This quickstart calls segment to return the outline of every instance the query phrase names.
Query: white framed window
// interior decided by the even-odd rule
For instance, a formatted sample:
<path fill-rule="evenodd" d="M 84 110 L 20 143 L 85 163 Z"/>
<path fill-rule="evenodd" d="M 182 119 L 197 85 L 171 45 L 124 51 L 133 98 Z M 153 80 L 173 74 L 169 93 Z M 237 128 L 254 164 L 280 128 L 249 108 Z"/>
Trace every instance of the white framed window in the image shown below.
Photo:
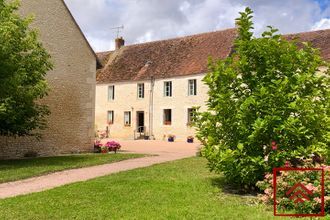
<path fill-rule="evenodd" d="M 144 97 L 144 83 L 140 83 L 138 84 L 137 85 L 137 94 L 139 99 L 143 99 Z"/>
<path fill-rule="evenodd" d="M 172 123 L 172 109 L 164 109 L 163 114 L 163 124 L 166 125 L 171 125 Z"/>
<path fill-rule="evenodd" d="M 108 111 L 107 118 L 108 124 L 113 124 L 114 122 L 114 111 Z"/>
<path fill-rule="evenodd" d="M 172 81 L 165 81 L 164 84 L 164 96 L 167 97 L 171 97 L 172 95 Z"/>
<path fill-rule="evenodd" d="M 131 112 L 129 111 L 125 111 L 124 114 L 124 126 L 131 126 Z"/>
<path fill-rule="evenodd" d="M 110 85 L 108 88 L 108 101 L 111 101 L 115 99 L 115 86 L 114 85 Z"/>
<path fill-rule="evenodd" d="M 194 116 L 196 112 L 196 109 L 192 108 L 188 108 L 187 111 L 187 125 L 190 126 L 192 124 Z"/>
<path fill-rule="evenodd" d="M 197 95 L 197 80 L 195 79 L 191 79 L 189 80 L 188 81 L 188 96 L 193 96 Z"/>

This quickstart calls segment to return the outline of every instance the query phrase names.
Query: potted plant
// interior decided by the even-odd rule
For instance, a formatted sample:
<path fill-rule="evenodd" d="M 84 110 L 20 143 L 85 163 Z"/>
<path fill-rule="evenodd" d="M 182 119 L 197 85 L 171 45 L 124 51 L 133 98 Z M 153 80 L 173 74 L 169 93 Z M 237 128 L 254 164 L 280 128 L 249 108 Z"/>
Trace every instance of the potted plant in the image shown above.
<path fill-rule="evenodd" d="M 101 147 L 102 145 L 100 140 L 95 140 L 94 145 L 94 152 L 97 153 L 101 153 Z"/>
<path fill-rule="evenodd" d="M 108 148 L 107 149 L 109 152 L 114 151 L 116 153 L 121 147 L 121 146 L 118 142 L 114 141 L 110 141 L 108 142 L 104 145 Z"/>
<path fill-rule="evenodd" d="M 174 142 L 175 138 L 175 135 L 168 135 L 168 142 Z"/>
<path fill-rule="evenodd" d="M 194 141 L 194 137 L 192 136 L 188 136 L 187 139 L 187 143 L 193 143 Z"/>
<path fill-rule="evenodd" d="M 106 154 L 104 153 L 108 153 L 108 149 L 107 146 L 103 146 L 99 147 L 101 148 L 101 153 Z"/>

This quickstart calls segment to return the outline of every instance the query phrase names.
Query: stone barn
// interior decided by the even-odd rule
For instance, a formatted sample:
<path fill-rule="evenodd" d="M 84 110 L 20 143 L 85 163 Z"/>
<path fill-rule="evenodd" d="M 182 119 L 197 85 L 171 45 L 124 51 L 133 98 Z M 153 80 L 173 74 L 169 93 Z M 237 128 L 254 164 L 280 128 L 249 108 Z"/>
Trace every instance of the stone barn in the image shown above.
<path fill-rule="evenodd" d="M 53 0 L 49 1 L 41 0 L 23 0 L 21 3 L 20 13 L 24 16 L 32 14 L 36 17 L 32 27 L 39 30 L 41 41 L 51 55 L 54 69 L 48 73 L 46 77 L 50 87 L 49 96 L 41 101 L 50 107 L 51 114 L 48 118 L 48 128 L 42 132 L 42 139 L 38 141 L 33 137 L 14 138 L 0 137 L 0 158 L 13 158 L 22 157 L 28 153 L 32 152 L 36 152 L 41 156 L 56 155 L 66 153 L 71 153 L 92 151 L 94 138 L 95 98 L 96 71 L 99 63 L 95 54 L 80 29 L 63 0 Z"/>

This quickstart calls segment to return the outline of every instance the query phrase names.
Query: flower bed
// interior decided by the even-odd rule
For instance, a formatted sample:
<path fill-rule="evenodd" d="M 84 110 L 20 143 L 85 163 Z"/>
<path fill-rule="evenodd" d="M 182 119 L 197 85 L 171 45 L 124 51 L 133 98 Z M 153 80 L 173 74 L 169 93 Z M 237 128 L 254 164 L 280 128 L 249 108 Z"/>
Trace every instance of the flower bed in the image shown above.
<path fill-rule="evenodd" d="M 94 152 L 99 153 L 104 153 L 113 152 L 117 153 L 117 152 L 121 147 L 120 143 L 119 143 L 115 141 L 108 141 L 107 143 L 103 144 L 102 145 L 101 141 L 97 140 L 94 144 Z"/>
<path fill-rule="evenodd" d="M 121 147 L 121 146 L 118 142 L 114 141 L 110 141 L 105 144 L 105 145 L 108 149 L 109 152 L 114 151 L 116 153 Z"/>
<path fill-rule="evenodd" d="M 288 211 L 301 214 L 302 213 L 320 213 L 321 209 L 321 186 L 320 182 L 321 178 L 321 172 L 317 171 L 304 171 L 302 172 L 282 171 L 277 174 L 276 181 L 276 199 L 277 209 L 284 212 Z M 263 203 L 273 205 L 274 201 L 273 174 L 270 173 L 265 175 L 265 179 L 263 181 L 259 181 L 257 185 L 260 189 L 264 191 L 264 194 L 258 196 Z M 305 161 L 303 168 L 323 168 L 325 172 L 325 198 L 324 196 L 325 204 L 325 212 L 330 215 L 330 166 L 322 165 L 318 164 L 314 165 L 311 161 Z M 309 195 L 310 201 L 299 203 L 300 202 L 295 202 L 289 198 L 286 194 L 295 183 L 302 183 L 308 190 L 312 192 L 312 195 Z"/>

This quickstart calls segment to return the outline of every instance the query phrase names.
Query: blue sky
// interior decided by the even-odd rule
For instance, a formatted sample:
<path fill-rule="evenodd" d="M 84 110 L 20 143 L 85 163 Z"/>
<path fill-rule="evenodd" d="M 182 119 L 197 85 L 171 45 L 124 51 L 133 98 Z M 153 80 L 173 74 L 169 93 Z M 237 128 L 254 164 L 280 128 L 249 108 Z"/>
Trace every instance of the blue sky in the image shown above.
<path fill-rule="evenodd" d="M 328 5 L 329 7 L 329 4 L 330 0 L 316 0 L 316 1 L 324 11 L 327 7 Z"/>
<path fill-rule="evenodd" d="M 234 20 L 243 9 L 247 6 L 251 7 L 255 13 L 254 18 L 256 35 L 260 34 L 267 25 L 272 25 L 279 29 L 282 34 L 315 30 L 326 29 L 330 28 L 330 0 L 64 0 L 67 4 L 95 51 L 105 51 L 114 49 L 114 39 L 116 35 L 115 31 L 110 28 L 123 25 L 126 27 L 121 34 L 125 39 L 128 44 L 133 44 L 182 36 L 234 27 Z"/>

